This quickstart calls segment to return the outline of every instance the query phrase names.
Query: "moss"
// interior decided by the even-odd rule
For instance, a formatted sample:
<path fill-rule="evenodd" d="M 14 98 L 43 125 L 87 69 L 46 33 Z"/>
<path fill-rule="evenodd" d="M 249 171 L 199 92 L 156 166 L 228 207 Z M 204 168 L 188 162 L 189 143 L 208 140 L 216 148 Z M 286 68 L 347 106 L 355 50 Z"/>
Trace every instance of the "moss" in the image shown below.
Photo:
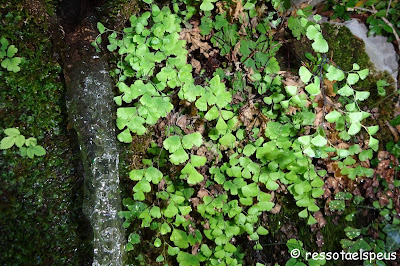
<path fill-rule="evenodd" d="M 9 127 L 18 127 L 23 135 L 38 138 L 38 143 L 46 149 L 47 155 L 33 159 L 21 158 L 16 147 L 0 152 L 0 196 L 0 245 L 7 248 L 0 250 L 0 265 L 25 265 L 29 264 L 58 265 L 84 265 L 90 263 L 91 253 L 90 245 L 86 243 L 88 230 L 81 211 L 82 192 L 81 187 L 82 177 L 79 173 L 78 148 L 72 134 L 67 131 L 67 119 L 64 101 L 64 89 L 60 67 L 55 58 L 47 26 L 48 13 L 56 1 L 24 1 L 18 0 L 1 4 L 0 21 L 0 36 L 7 38 L 9 42 L 18 48 L 17 56 L 25 58 L 18 73 L 12 73 L 0 67 L 0 117 L 0 138 L 4 137 L 3 130 Z"/>

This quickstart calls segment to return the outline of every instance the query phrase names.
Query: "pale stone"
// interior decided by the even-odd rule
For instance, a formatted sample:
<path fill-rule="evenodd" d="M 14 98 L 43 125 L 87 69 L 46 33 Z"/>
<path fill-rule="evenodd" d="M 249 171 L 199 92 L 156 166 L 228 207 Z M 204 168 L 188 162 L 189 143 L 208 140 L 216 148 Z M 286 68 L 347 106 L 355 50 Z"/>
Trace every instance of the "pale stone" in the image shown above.
<path fill-rule="evenodd" d="M 398 56 L 396 52 L 392 43 L 387 42 L 387 38 L 383 36 L 367 36 L 368 29 L 364 24 L 359 22 L 355 19 L 345 22 L 344 25 L 348 27 L 352 34 L 363 40 L 365 44 L 365 50 L 369 57 L 371 61 L 375 66 L 378 71 L 388 71 L 392 76 L 397 85 L 398 66 Z"/>

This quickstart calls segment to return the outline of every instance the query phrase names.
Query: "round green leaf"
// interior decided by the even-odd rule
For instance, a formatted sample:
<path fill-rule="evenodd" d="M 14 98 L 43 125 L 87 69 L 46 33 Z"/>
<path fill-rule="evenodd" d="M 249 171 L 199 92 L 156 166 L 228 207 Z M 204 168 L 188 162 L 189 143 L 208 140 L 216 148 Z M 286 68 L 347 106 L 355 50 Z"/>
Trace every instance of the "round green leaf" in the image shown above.
<path fill-rule="evenodd" d="M 16 139 L 15 137 L 6 137 L 2 139 L 0 143 L 0 149 L 7 149 L 11 148 L 14 144 Z"/>
<path fill-rule="evenodd" d="M 318 147 L 322 147 L 326 145 L 327 143 L 327 139 L 324 137 L 320 135 L 318 135 L 312 139 L 311 142 L 314 145 Z"/>
<path fill-rule="evenodd" d="M 172 203 L 169 203 L 168 207 L 164 210 L 164 216 L 168 218 L 171 218 L 175 216 L 178 212 L 178 211 L 177 207 L 176 207 L 174 202 L 170 202 Z"/>
<path fill-rule="evenodd" d="M 4 131 L 4 133 L 8 136 L 18 136 L 20 135 L 20 131 L 16 128 L 6 128 Z"/>
<path fill-rule="evenodd" d="M 358 74 L 350 73 L 349 75 L 348 73 L 347 82 L 350 85 L 352 85 L 358 82 L 359 78 L 359 75 Z"/>
<path fill-rule="evenodd" d="M 308 83 L 312 75 L 311 73 L 306 67 L 302 66 L 301 66 L 299 70 L 299 74 L 301 79 L 305 84 Z"/>
<path fill-rule="evenodd" d="M 166 140 L 164 140 L 163 144 L 165 149 L 167 149 L 170 153 L 174 153 L 176 151 L 180 148 L 181 148 L 181 140 L 179 136 L 176 135 L 168 137 Z"/>
<path fill-rule="evenodd" d="M 205 164 L 207 160 L 207 158 L 202 156 L 192 155 L 191 156 L 191 164 L 195 167 L 199 167 L 205 165 Z"/>

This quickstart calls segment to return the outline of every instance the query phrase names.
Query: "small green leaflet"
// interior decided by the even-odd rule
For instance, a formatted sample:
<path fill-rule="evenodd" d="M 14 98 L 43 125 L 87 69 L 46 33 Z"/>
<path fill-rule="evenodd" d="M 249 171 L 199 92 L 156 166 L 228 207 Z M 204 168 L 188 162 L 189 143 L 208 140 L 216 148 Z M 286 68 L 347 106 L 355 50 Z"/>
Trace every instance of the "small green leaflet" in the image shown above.
<path fill-rule="evenodd" d="M 167 149 L 170 153 L 174 153 L 176 151 L 180 148 L 181 148 L 181 140 L 179 136 L 175 135 L 173 136 L 171 136 L 164 140 L 163 144 L 165 149 Z"/>
<path fill-rule="evenodd" d="M 318 135 L 312 139 L 311 142 L 314 145 L 318 147 L 322 147 L 326 145 L 327 143 L 327 142 L 326 138 L 320 135 Z"/>
<path fill-rule="evenodd" d="M 185 151 L 182 147 L 181 147 L 169 156 L 171 162 L 175 164 L 176 165 L 178 165 L 187 161 L 189 158 L 188 154 Z"/>
<path fill-rule="evenodd" d="M 320 92 L 320 81 L 318 77 L 315 77 L 314 80 L 314 82 L 309 84 L 305 87 L 305 89 L 309 94 L 314 95 L 318 95 Z"/>
<path fill-rule="evenodd" d="M 356 91 L 355 96 L 355 100 L 363 101 L 367 99 L 370 95 L 370 92 L 366 91 Z"/>
<path fill-rule="evenodd" d="M 359 78 L 359 75 L 358 74 L 350 73 L 349 75 L 348 73 L 347 82 L 349 85 L 353 85 L 358 82 Z"/>
<path fill-rule="evenodd" d="M 303 83 L 307 84 L 309 81 L 312 75 L 311 73 L 306 67 L 302 66 L 301 66 L 299 70 L 299 74 L 301 79 L 303 82 Z"/>
<path fill-rule="evenodd" d="M 100 34 L 104 33 L 105 31 L 105 27 L 102 23 L 98 22 L 97 24 L 97 28 L 98 28 Z"/>
<path fill-rule="evenodd" d="M 331 81 L 342 81 L 345 77 L 344 72 L 341 70 L 340 70 L 332 65 L 330 65 L 328 69 L 328 74 L 327 72 L 326 77 Z"/>
<path fill-rule="evenodd" d="M 202 145 L 203 141 L 202 135 L 198 132 L 194 132 L 196 133 L 193 133 L 186 135 L 182 138 L 182 143 L 184 148 L 187 149 L 191 149 L 193 146 L 194 145 L 198 147 L 199 147 Z"/>
<path fill-rule="evenodd" d="M 191 156 L 191 162 L 194 167 L 199 167 L 205 165 L 205 164 L 207 160 L 207 158 L 202 156 L 192 155 Z"/>
<path fill-rule="evenodd" d="M 178 212 L 178 211 L 177 207 L 176 207 L 174 202 L 170 202 L 168 206 L 164 211 L 164 216 L 168 218 L 174 217 Z"/>
<path fill-rule="evenodd" d="M 297 94 L 297 87 L 295 86 L 286 86 L 285 88 L 286 92 L 289 96 L 293 96 Z"/>
<path fill-rule="evenodd" d="M 338 90 L 338 94 L 342 96 L 349 96 L 353 95 L 354 90 L 346 84 L 347 85 L 345 85 L 340 89 Z"/>
<path fill-rule="evenodd" d="M 219 116 L 219 111 L 217 107 L 215 106 L 213 106 L 206 114 L 204 117 L 209 121 L 211 121 L 215 119 Z"/>
<path fill-rule="evenodd" d="M 349 128 L 348 133 L 350 135 L 354 135 L 358 133 L 361 129 L 361 124 L 359 122 L 355 122 L 351 124 Z"/>
<path fill-rule="evenodd" d="M 188 176 L 187 180 L 188 184 L 193 185 L 194 185 L 203 181 L 204 179 L 204 177 L 199 173 L 197 171 L 191 163 L 187 163 L 186 165 L 181 171 L 182 174 L 187 174 Z"/>
<path fill-rule="evenodd" d="M 333 111 L 326 115 L 325 118 L 328 122 L 333 123 L 337 121 L 341 116 L 341 114 L 335 110 L 333 110 Z"/>
<path fill-rule="evenodd" d="M 369 69 L 364 69 L 360 71 L 357 71 L 358 74 L 363 81 L 366 77 L 367 77 L 369 73 Z"/>

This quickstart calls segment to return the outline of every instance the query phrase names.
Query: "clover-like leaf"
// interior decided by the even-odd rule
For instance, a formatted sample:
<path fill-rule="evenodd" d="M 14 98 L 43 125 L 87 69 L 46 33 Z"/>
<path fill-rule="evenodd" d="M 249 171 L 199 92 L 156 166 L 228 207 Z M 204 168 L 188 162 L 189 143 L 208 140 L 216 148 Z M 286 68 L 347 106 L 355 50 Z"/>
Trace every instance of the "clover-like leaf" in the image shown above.
<path fill-rule="evenodd" d="M 358 122 L 354 122 L 353 124 L 352 122 L 349 128 L 348 133 L 350 135 L 354 135 L 358 133 L 361 129 L 361 124 Z"/>
<path fill-rule="evenodd" d="M 271 179 L 268 179 L 266 183 L 266 185 L 265 183 L 267 189 L 273 191 L 279 188 L 279 186 L 276 182 Z"/>
<path fill-rule="evenodd" d="M 314 43 L 312 45 L 313 49 L 317 52 L 324 53 L 328 52 L 329 48 L 327 41 L 324 39 L 321 33 L 317 33 L 314 39 Z"/>
<path fill-rule="evenodd" d="M 319 78 L 315 78 L 314 82 L 309 84 L 305 87 L 305 89 L 309 94 L 314 95 L 318 95 L 320 92 L 320 85 Z"/>
<path fill-rule="evenodd" d="M 371 136 L 370 137 L 368 145 L 372 150 L 377 151 L 379 147 L 379 141 Z"/>
<path fill-rule="evenodd" d="M 201 146 L 203 142 L 203 138 L 201 134 L 199 132 L 195 132 L 184 136 L 182 139 L 182 143 L 184 148 L 187 149 L 191 149 L 193 146 L 194 145 L 198 147 L 200 147 Z"/>
<path fill-rule="evenodd" d="M 175 164 L 176 165 L 178 165 L 187 161 L 189 158 L 188 154 L 185 151 L 182 147 L 181 147 L 169 156 L 171 162 Z"/>
<path fill-rule="evenodd" d="M 340 89 L 338 90 L 338 94 L 342 96 L 348 96 L 353 95 L 354 90 L 346 84 L 347 85 L 345 85 Z"/>
<path fill-rule="evenodd" d="M 322 147 L 326 145 L 327 143 L 327 139 L 324 137 L 320 135 L 318 135 L 312 139 L 311 142 L 314 145 L 318 147 Z"/>
<path fill-rule="evenodd" d="M 151 180 L 153 184 L 159 184 L 163 177 L 163 173 L 156 168 L 154 167 L 150 167 L 146 170 L 145 175 L 146 179 L 150 182 Z"/>
<path fill-rule="evenodd" d="M 374 135 L 379 129 L 379 126 L 369 126 L 371 127 L 367 127 L 367 130 L 370 135 Z"/>
<path fill-rule="evenodd" d="M 126 129 L 117 135 L 117 139 L 121 142 L 127 143 L 131 143 L 132 141 L 132 136 L 129 129 Z"/>
<path fill-rule="evenodd" d="M 25 145 L 29 147 L 30 146 L 36 146 L 37 144 L 37 139 L 32 137 L 31 137 L 27 139 L 26 138 Z"/>
<path fill-rule="evenodd" d="M 355 100 L 363 101 L 367 99 L 370 95 L 370 92 L 366 91 L 356 91 L 355 94 Z"/>
<path fill-rule="evenodd" d="M 344 72 L 341 70 L 337 68 L 332 65 L 331 64 L 328 68 L 328 74 L 327 72 L 326 77 L 331 81 L 342 81 L 345 77 Z"/>
<path fill-rule="evenodd" d="M 165 149 L 167 149 L 170 153 L 174 153 L 176 151 L 181 148 L 181 140 L 179 136 L 175 135 L 173 136 L 171 136 L 164 140 L 163 144 Z"/>
<path fill-rule="evenodd" d="M 306 218 L 308 215 L 307 209 L 304 209 L 304 210 L 298 213 L 298 216 L 302 218 Z"/>
<path fill-rule="evenodd" d="M 350 73 L 349 75 L 348 73 L 347 82 L 350 85 L 352 85 L 358 82 L 359 78 L 359 75 L 358 74 Z"/>
<path fill-rule="evenodd" d="M 205 114 L 204 118 L 205 118 L 209 121 L 211 121 L 215 119 L 219 116 L 219 111 L 217 107 L 215 106 L 214 106 Z"/>
<path fill-rule="evenodd" d="M 312 75 L 311 73 L 306 67 L 302 66 L 301 66 L 299 70 L 299 74 L 301 79 L 305 84 L 308 83 Z"/>
<path fill-rule="evenodd" d="M 335 110 L 333 110 L 333 111 L 326 115 L 325 118 L 328 122 L 333 123 L 337 121 L 341 116 L 341 114 Z"/>
<path fill-rule="evenodd" d="M 177 207 L 176 207 L 174 202 L 170 202 L 166 209 L 164 211 L 164 216 L 168 218 L 174 217 L 178 212 L 178 211 Z"/>
<path fill-rule="evenodd" d="M 247 144 L 244 149 L 243 151 L 243 155 L 244 154 L 249 157 L 256 151 L 256 148 L 251 144 Z"/>
<path fill-rule="evenodd" d="M 250 184 L 245 186 L 241 188 L 241 190 L 244 196 L 247 197 L 256 197 L 259 193 L 259 188 L 257 184 L 256 183 L 252 183 Z"/>
<path fill-rule="evenodd" d="M 129 243 L 134 244 L 139 244 L 140 242 L 140 236 L 136 233 L 131 233 L 128 238 Z"/>
<path fill-rule="evenodd" d="M 192 155 L 191 156 L 191 164 L 195 167 L 199 167 L 205 165 L 205 164 L 207 160 L 207 158 L 202 156 Z"/>
<path fill-rule="evenodd" d="M 306 35 L 308 39 L 313 40 L 317 37 L 318 33 L 319 35 L 320 33 L 316 27 L 314 26 L 316 25 L 312 25 L 308 26 L 308 27 L 306 31 Z"/>
<path fill-rule="evenodd" d="M 358 74 L 361 79 L 363 80 L 367 77 L 369 73 L 369 69 L 364 69 L 360 71 L 357 71 Z"/>
<path fill-rule="evenodd" d="M 297 94 L 297 86 L 285 86 L 286 93 L 290 96 L 293 96 Z"/>
<path fill-rule="evenodd" d="M 163 236 L 164 235 L 168 233 L 171 232 L 171 227 L 167 224 L 169 223 L 164 222 L 161 226 L 160 228 L 160 232 Z"/>
<path fill-rule="evenodd" d="M 302 136 L 298 138 L 298 140 L 302 145 L 306 146 L 310 144 L 311 138 L 310 136 L 306 135 L 307 136 Z"/>
<path fill-rule="evenodd" d="M 202 175 L 195 170 L 195 171 L 190 174 L 189 175 L 187 181 L 189 185 L 194 185 L 199 183 L 203 181 L 204 179 L 203 175 Z"/>
<path fill-rule="evenodd" d="M 12 147 L 15 143 L 16 137 L 12 136 L 13 137 L 6 137 L 1 140 L 0 145 L 0 149 L 8 149 Z"/>
<path fill-rule="evenodd" d="M 7 57 L 12 58 L 18 51 L 18 50 L 14 45 L 10 45 L 7 50 Z"/>
<path fill-rule="evenodd" d="M 228 133 L 223 136 L 223 137 L 219 139 L 219 142 L 223 145 L 229 147 L 229 146 L 233 146 L 235 143 L 236 138 L 235 137 L 233 134 L 229 133 Z"/>
<path fill-rule="evenodd" d="M 200 4 L 200 9 L 204 11 L 209 11 L 213 10 L 214 6 L 211 1 L 212 0 L 203 0 L 201 6 Z"/>
<path fill-rule="evenodd" d="M 34 154 L 34 155 L 38 156 L 42 156 L 46 154 L 46 152 L 44 148 L 42 146 L 38 145 L 37 146 L 33 146 L 28 148 L 29 149 L 27 150 L 32 149 L 32 151 Z"/>
<path fill-rule="evenodd" d="M 150 211 L 150 215 L 155 218 L 161 218 L 161 211 L 159 207 L 157 206 L 153 206 Z"/>

